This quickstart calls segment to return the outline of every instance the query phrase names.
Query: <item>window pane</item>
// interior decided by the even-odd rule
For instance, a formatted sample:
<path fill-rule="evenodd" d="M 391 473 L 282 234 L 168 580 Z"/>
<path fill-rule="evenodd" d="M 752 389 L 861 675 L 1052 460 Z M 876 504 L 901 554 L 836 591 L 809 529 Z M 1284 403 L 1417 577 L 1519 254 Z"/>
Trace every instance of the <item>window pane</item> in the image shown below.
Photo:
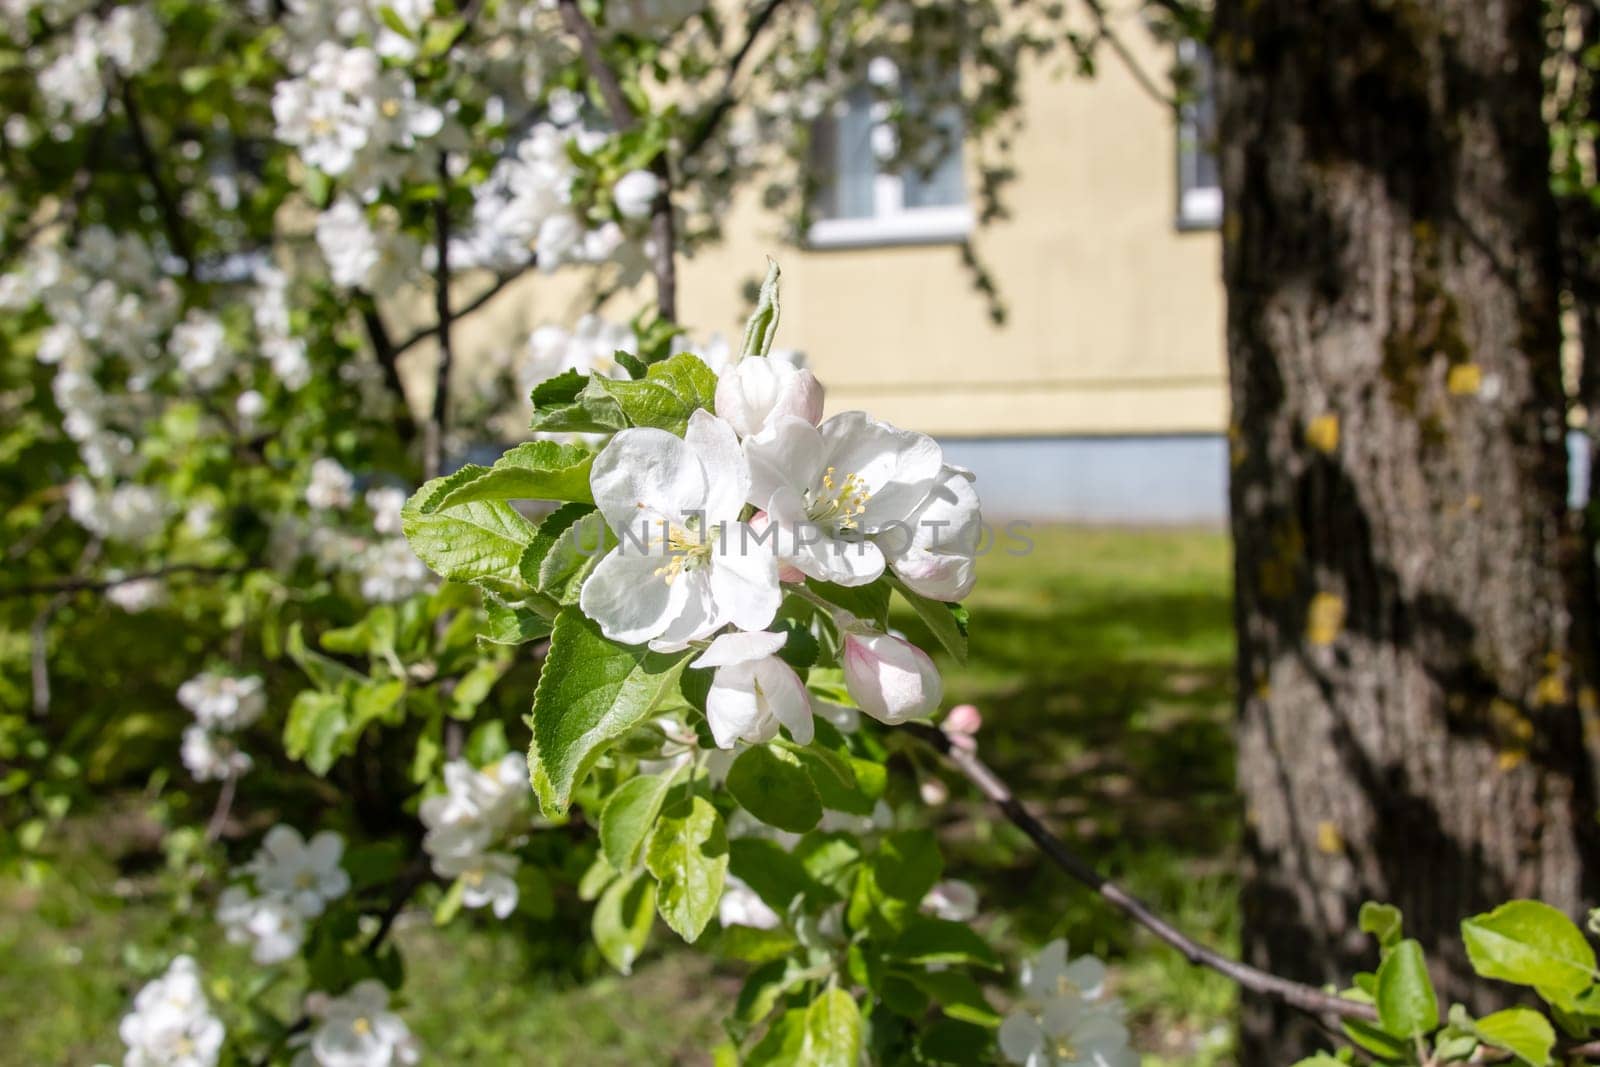
<path fill-rule="evenodd" d="M 965 203 L 962 139 L 962 127 L 959 111 L 952 106 L 941 111 L 935 125 L 945 136 L 928 141 L 919 164 L 932 164 L 930 170 L 914 163 L 902 169 L 903 203 L 906 208 L 945 206 L 957 206 Z"/>
<path fill-rule="evenodd" d="M 876 169 L 871 143 L 872 119 L 872 96 L 869 88 L 861 87 L 852 91 L 845 99 L 835 117 L 817 124 L 814 159 L 822 184 L 817 213 L 824 218 L 868 218 L 874 214 L 874 184 Z"/>
<path fill-rule="evenodd" d="M 1213 71 L 1209 52 L 1196 46 L 1183 55 L 1192 64 L 1194 75 L 1194 97 L 1184 105 L 1180 127 L 1180 176 L 1183 191 L 1216 188 L 1219 184 L 1218 162 L 1215 154 L 1216 134 L 1216 106 Z"/>

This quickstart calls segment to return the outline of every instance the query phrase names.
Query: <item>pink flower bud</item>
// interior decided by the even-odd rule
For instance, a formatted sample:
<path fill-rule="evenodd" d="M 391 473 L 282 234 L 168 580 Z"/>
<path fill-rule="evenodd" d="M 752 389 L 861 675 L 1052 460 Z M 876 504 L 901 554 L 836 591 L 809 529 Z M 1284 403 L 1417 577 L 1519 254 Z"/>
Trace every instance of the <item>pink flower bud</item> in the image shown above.
<path fill-rule="evenodd" d="M 751 436 L 770 426 L 780 417 L 788 416 L 801 418 L 814 425 L 820 421 L 823 409 L 823 387 L 811 372 L 768 357 L 747 357 L 722 375 L 715 394 L 716 413 L 730 423 L 741 437 Z"/>
<path fill-rule="evenodd" d="M 951 708 L 942 723 L 942 727 L 947 734 L 975 735 L 982 725 L 982 715 L 978 708 L 971 704 L 962 704 Z"/>
<path fill-rule="evenodd" d="M 865 713 L 887 724 L 894 725 L 932 714 L 938 707 L 942 694 L 942 680 L 931 658 L 916 646 L 885 633 L 874 631 L 862 624 L 855 624 L 846 629 L 842 661 L 846 684 L 851 696 Z"/>

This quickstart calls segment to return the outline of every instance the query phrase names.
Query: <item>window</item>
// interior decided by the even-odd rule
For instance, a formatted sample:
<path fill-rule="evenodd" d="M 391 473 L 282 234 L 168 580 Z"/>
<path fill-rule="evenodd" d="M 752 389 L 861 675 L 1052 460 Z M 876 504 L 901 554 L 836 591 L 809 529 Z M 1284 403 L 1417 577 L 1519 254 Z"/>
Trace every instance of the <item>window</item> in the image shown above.
<path fill-rule="evenodd" d="M 849 92 L 831 117 L 820 119 L 815 130 L 813 161 L 821 180 L 820 194 L 813 208 L 816 219 L 806 236 L 813 247 L 830 248 L 888 244 L 952 242 L 965 239 L 973 228 L 972 212 L 966 204 L 961 115 L 953 105 L 935 114 L 932 125 L 942 135 L 928 139 L 920 160 L 905 161 L 893 172 L 883 163 L 895 154 L 895 131 L 883 120 L 886 107 L 866 85 Z M 879 73 L 872 79 L 880 85 L 892 80 Z M 908 94 L 906 106 L 915 106 Z"/>
<path fill-rule="evenodd" d="M 1193 71 L 1193 93 L 1180 110 L 1178 126 L 1178 223 L 1181 228 L 1206 228 L 1219 226 L 1222 214 L 1222 198 L 1216 153 L 1216 107 L 1213 71 L 1210 54 L 1193 40 L 1184 40 L 1179 45 L 1179 60 Z"/>

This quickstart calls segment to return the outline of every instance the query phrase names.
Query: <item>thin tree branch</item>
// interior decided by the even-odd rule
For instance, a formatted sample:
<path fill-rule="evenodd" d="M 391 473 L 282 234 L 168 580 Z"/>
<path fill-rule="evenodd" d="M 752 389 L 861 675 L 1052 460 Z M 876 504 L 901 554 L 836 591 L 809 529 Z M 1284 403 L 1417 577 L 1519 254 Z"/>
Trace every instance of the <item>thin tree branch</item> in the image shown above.
<path fill-rule="evenodd" d="M 449 197 L 449 177 L 445 154 L 441 153 L 437 170 L 442 189 L 434 205 L 436 253 L 435 282 L 435 306 L 439 352 L 435 376 L 435 387 L 430 416 L 425 428 L 424 443 L 424 478 L 437 478 L 442 468 L 444 441 L 449 429 L 449 397 L 453 360 L 453 315 L 450 297 L 449 245 L 450 241 Z"/>
<path fill-rule="evenodd" d="M 374 298 L 370 294 L 362 293 L 359 298 L 361 316 L 387 387 L 393 396 L 396 406 L 396 429 L 403 442 L 409 444 L 417 435 L 417 426 L 399 373 L 397 361 L 402 349 L 396 347 L 376 305 Z"/>
<path fill-rule="evenodd" d="M 179 203 L 162 176 L 159 161 L 148 138 L 132 83 L 124 79 L 121 84 L 121 100 L 128 120 L 136 154 L 142 171 L 153 187 L 167 237 L 175 253 L 181 257 L 184 263 L 186 277 L 193 281 L 196 275 L 195 253 L 187 231 Z"/>
<path fill-rule="evenodd" d="M 664 150 L 652 160 L 650 170 L 658 179 L 659 189 L 652 206 L 651 231 L 654 245 L 653 270 L 657 284 L 657 301 L 660 318 L 676 323 L 676 228 L 671 197 L 673 182 L 672 169 Z M 585 65 L 598 86 L 613 125 L 621 133 L 638 125 L 638 119 L 614 70 L 605 62 L 594 27 L 580 9 L 576 0 L 559 0 L 558 6 L 565 26 L 577 40 Z"/>
<path fill-rule="evenodd" d="M 525 264 L 512 270 L 498 274 L 491 285 L 472 299 L 455 310 L 453 318 L 458 322 L 488 304 L 505 289 L 537 265 L 536 257 Z M 398 357 L 418 344 L 439 334 L 439 323 L 415 331 L 393 345 L 393 354 Z"/>
<path fill-rule="evenodd" d="M 230 773 L 223 780 L 217 801 L 212 814 L 208 822 L 204 837 L 206 842 L 214 842 L 220 837 L 231 811 L 237 788 L 238 775 Z"/>
<path fill-rule="evenodd" d="M 207 576 L 222 576 L 240 573 L 246 568 L 242 566 L 230 566 L 178 563 L 163 566 L 153 570 L 104 579 L 69 577 L 0 588 L 0 600 L 45 595 L 69 595 L 87 592 L 101 592 L 134 582 L 180 575 Z"/>
<path fill-rule="evenodd" d="M 1246 990 L 1277 1001 L 1314 1016 L 1371 1021 L 1377 1019 L 1374 1007 L 1304 984 L 1287 980 L 1226 956 L 1194 941 L 1120 886 L 1106 878 L 1073 852 L 1017 799 L 1008 786 L 972 752 L 954 745 L 944 732 L 928 725 L 912 723 L 902 727 L 938 751 L 1013 823 L 1029 837 L 1051 861 L 1076 880 L 1097 892 L 1102 899 L 1184 955 L 1191 963 L 1217 971 Z"/>
<path fill-rule="evenodd" d="M 685 143 L 681 156 L 684 161 L 692 158 L 711 140 L 722 121 L 737 101 L 733 88 L 742 66 L 751 53 L 759 37 L 778 10 L 788 0 L 769 0 L 766 4 L 752 14 L 747 23 L 745 40 L 729 60 L 722 86 L 710 109 L 698 123 Z"/>
<path fill-rule="evenodd" d="M 1177 111 L 1178 100 L 1164 91 L 1156 82 L 1110 26 L 1107 11 L 1102 0 L 1083 0 L 1094 20 L 1098 37 L 1107 43 L 1143 91 L 1168 110 Z"/>

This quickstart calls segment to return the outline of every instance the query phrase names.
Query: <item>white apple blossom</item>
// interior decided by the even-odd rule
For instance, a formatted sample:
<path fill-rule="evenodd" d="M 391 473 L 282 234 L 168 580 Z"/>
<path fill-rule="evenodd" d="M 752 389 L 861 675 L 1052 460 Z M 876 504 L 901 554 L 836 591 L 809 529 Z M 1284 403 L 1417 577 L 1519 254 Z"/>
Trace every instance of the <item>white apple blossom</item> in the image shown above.
<path fill-rule="evenodd" d="M 807 745 L 815 736 L 810 698 L 803 681 L 789 665 L 776 655 L 787 639 L 785 634 L 760 631 L 726 633 L 714 639 L 709 648 L 689 665 L 695 668 L 716 668 L 706 700 L 707 719 L 717 746 L 730 749 L 739 739 L 752 743 L 764 743 L 777 735 L 780 724 L 788 729 L 795 742 Z"/>
<path fill-rule="evenodd" d="M 291 1046 L 298 1049 L 292 1067 L 395 1067 L 418 1063 L 421 1051 L 403 1019 L 389 1010 L 389 992 L 380 981 L 365 978 L 337 997 L 317 993 L 307 999 L 307 1012 L 315 1021 L 310 1030 L 291 1038 Z"/>
<path fill-rule="evenodd" d="M 619 212 L 624 218 L 636 220 L 648 217 L 660 189 L 659 177 L 647 170 L 633 170 L 625 174 L 616 181 L 612 189 L 612 198 Z"/>
<path fill-rule="evenodd" d="M 397 487 L 385 486 L 368 489 L 364 499 L 373 516 L 373 528 L 380 534 L 387 536 L 396 536 L 402 533 L 402 511 L 407 499 L 405 491 Z"/>
<path fill-rule="evenodd" d="M 207 670 L 182 683 L 177 692 L 178 701 L 194 715 L 199 724 L 204 727 L 231 732 L 251 725 L 265 712 L 266 696 L 263 679 L 258 676 L 235 676 Z"/>
<path fill-rule="evenodd" d="M 776 929 L 781 923 L 781 918 L 748 884 L 730 874 L 725 879 L 723 894 L 719 902 L 718 917 L 722 926 L 743 926 L 765 930 Z"/>
<path fill-rule="evenodd" d="M 708 637 L 729 623 L 746 630 L 761 630 L 772 621 L 781 599 L 776 562 L 769 546 L 759 544 L 740 516 L 750 489 L 750 474 L 731 426 L 701 409 L 692 415 L 684 438 L 651 427 L 620 431 L 593 462 L 590 484 L 598 506 L 620 543 L 602 559 L 581 589 L 580 606 L 610 639 L 627 644 L 649 643 L 659 650 L 671 650 Z"/>
<path fill-rule="evenodd" d="M 955 602 L 969 594 L 976 582 L 976 559 L 981 543 L 981 513 L 971 471 L 945 464 L 929 494 L 905 522 L 904 526 L 877 538 L 891 568 L 913 591 L 935 600 Z"/>
<path fill-rule="evenodd" d="M 115 582 L 106 591 L 107 600 L 129 614 L 137 614 L 165 605 L 168 599 L 168 590 L 166 584 L 158 578 L 142 578 L 130 580 L 120 580 L 120 573 L 111 573 L 107 576 Z"/>
<path fill-rule="evenodd" d="M 122 74 L 131 76 L 140 74 L 150 69 L 159 57 L 165 42 L 165 35 L 160 22 L 147 5 L 131 4 L 114 8 L 106 17 L 103 27 L 104 43 L 106 54 Z"/>
<path fill-rule="evenodd" d="M 652 37 L 668 33 L 705 8 L 705 0 L 610 0 L 605 7 L 607 25 L 612 29 Z"/>
<path fill-rule="evenodd" d="M 213 1015 L 202 987 L 199 970 L 191 956 L 181 955 L 173 959 L 162 976 L 146 984 L 135 997 L 132 1009 L 119 1023 L 119 1036 L 126 1048 L 123 1067 L 212 1067 L 217 1063 L 225 1035 L 223 1024 Z"/>
<path fill-rule="evenodd" d="M 235 411 L 243 428 L 249 429 L 267 412 L 267 402 L 265 396 L 257 390 L 248 389 L 241 392 L 235 400 Z"/>
<path fill-rule="evenodd" d="M 419 269 L 424 256 L 418 240 L 400 229 L 392 208 L 379 208 L 375 222 L 363 207 L 349 197 L 340 197 L 318 216 L 315 228 L 317 244 L 329 266 L 330 276 L 337 286 L 358 288 L 380 294 L 393 292 L 406 283 Z"/>
<path fill-rule="evenodd" d="M 215 781 L 240 777 L 249 771 L 253 764 L 251 757 L 242 751 L 233 740 L 198 723 L 192 723 L 184 729 L 180 750 L 180 756 L 185 767 L 197 781 Z"/>
<path fill-rule="evenodd" d="M 416 555 L 404 537 L 387 537 L 359 552 L 350 562 L 359 575 L 361 595 L 367 600 L 378 603 L 395 603 L 433 587 L 435 583 L 433 573 Z"/>
<path fill-rule="evenodd" d="M 105 107 L 106 96 L 104 79 L 100 67 L 99 26 L 91 16 L 84 16 L 75 23 L 69 40 L 53 61 L 39 71 L 36 83 L 40 93 L 55 112 L 77 123 L 87 123 L 99 118 Z"/>
<path fill-rule="evenodd" d="M 751 437 L 769 428 L 777 419 L 787 416 L 796 417 L 815 425 L 822 419 L 825 393 L 820 382 L 810 371 L 787 362 L 765 358 L 745 358 L 722 373 L 716 390 L 715 407 L 718 415 L 730 423 L 741 437 Z"/>
<path fill-rule="evenodd" d="M 234 885 L 224 890 L 218 901 L 216 917 L 230 943 L 250 944 L 252 960 L 257 964 L 268 965 L 284 962 L 298 954 L 306 936 L 306 919 L 284 896 L 273 894 L 253 895 L 244 885 Z"/>
<path fill-rule="evenodd" d="M 863 712 L 886 724 L 895 725 L 930 715 L 937 709 L 942 695 L 942 678 L 928 654 L 906 641 L 858 622 L 845 626 L 843 634 L 842 666 L 849 694 Z"/>
<path fill-rule="evenodd" d="M 1129 1046 L 1122 1004 L 1105 992 L 1106 965 L 1090 955 L 1069 961 L 1066 941 L 1055 940 L 1022 968 L 1023 1001 L 1004 1019 L 998 1034 L 1000 1048 L 1007 1061 L 1031 1067 L 1138 1067 L 1141 1058 Z"/>
<path fill-rule="evenodd" d="M 529 359 L 524 368 L 524 385 L 530 387 L 571 369 L 583 374 L 614 378 L 625 377 L 627 372 L 613 358 L 618 350 L 632 352 L 636 345 L 635 336 L 631 327 L 623 323 L 612 323 L 592 313 L 580 318 L 570 332 L 555 324 L 541 325 L 532 332 L 528 341 Z"/>
<path fill-rule="evenodd" d="M 503 853 L 482 853 L 474 855 L 448 855 L 437 857 L 432 864 L 435 873 L 447 879 L 460 879 L 462 886 L 462 905 L 474 909 L 489 906 L 496 917 L 504 919 L 515 910 L 519 894 L 516 873 L 519 864 L 516 857 Z"/>
<path fill-rule="evenodd" d="M 222 323 L 215 316 L 193 309 L 185 319 L 173 329 L 171 341 L 171 350 L 179 370 L 201 389 L 213 389 L 223 381 L 232 367 Z"/>
<path fill-rule="evenodd" d="M 305 918 L 313 918 L 321 914 L 327 903 L 343 896 L 350 889 L 350 878 L 341 865 L 344 846 L 342 836 L 332 831 L 320 831 L 308 842 L 292 827 L 280 823 L 269 830 L 256 854 L 244 869 L 254 876 L 257 887 L 264 894 L 278 895 Z"/>
<path fill-rule="evenodd" d="M 353 501 L 354 476 L 334 459 L 325 457 L 315 461 L 311 468 L 311 478 L 305 493 L 306 504 L 318 511 L 348 508 Z"/>
<path fill-rule="evenodd" d="M 934 884 L 921 903 L 922 909 L 941 919 L 956 922 L 968 922 L 977 915 L 979 904 L 978 892 L 970 883 L 956 879 L 947 879 Z"/>
<path fill-rule="evenodd" d="M 87 530 L 107 540 L 133 544 L 145 541 L 159 533 L 164 526 L 171 510 L 165 495 L 158 489 L 133 483 L 121 483 L 108 492 L 100 492 L 85 478 L 78 475 L 67 484 L 68 511 L 72 518 Z"/>
<path fill-rule="evenodd" d="M 768 429 L 743 442 L 751 478 L 751 502 L 764 509 L 778 528 L 778 557 L 811 577 L 844 585 L 861 585 L 875 580 L 885 569 L 885 557 L 877 539 L 906 535 L 908 521 L 932 489 L 942 469 L 942 451 L 932 437 L 895 428 L 854 410 L 833 416 L 818 426 L 794 416 L 779 416 Z"/>
<path fill-rule="evenodd" d="M 509 753 L 500 759 L 480 769 L 465 760 L 453 760 L 446 764 L 443 773 L 445 792 L 424 798 L 419 810 L 419 817 L 427 829 L 422 847 L 434 860 L 436 868 L 441 859 L 457 860 L 484 853 L 492 842 L 508 830 L 531 790 L 526 758 L 519 753 Z"/>

